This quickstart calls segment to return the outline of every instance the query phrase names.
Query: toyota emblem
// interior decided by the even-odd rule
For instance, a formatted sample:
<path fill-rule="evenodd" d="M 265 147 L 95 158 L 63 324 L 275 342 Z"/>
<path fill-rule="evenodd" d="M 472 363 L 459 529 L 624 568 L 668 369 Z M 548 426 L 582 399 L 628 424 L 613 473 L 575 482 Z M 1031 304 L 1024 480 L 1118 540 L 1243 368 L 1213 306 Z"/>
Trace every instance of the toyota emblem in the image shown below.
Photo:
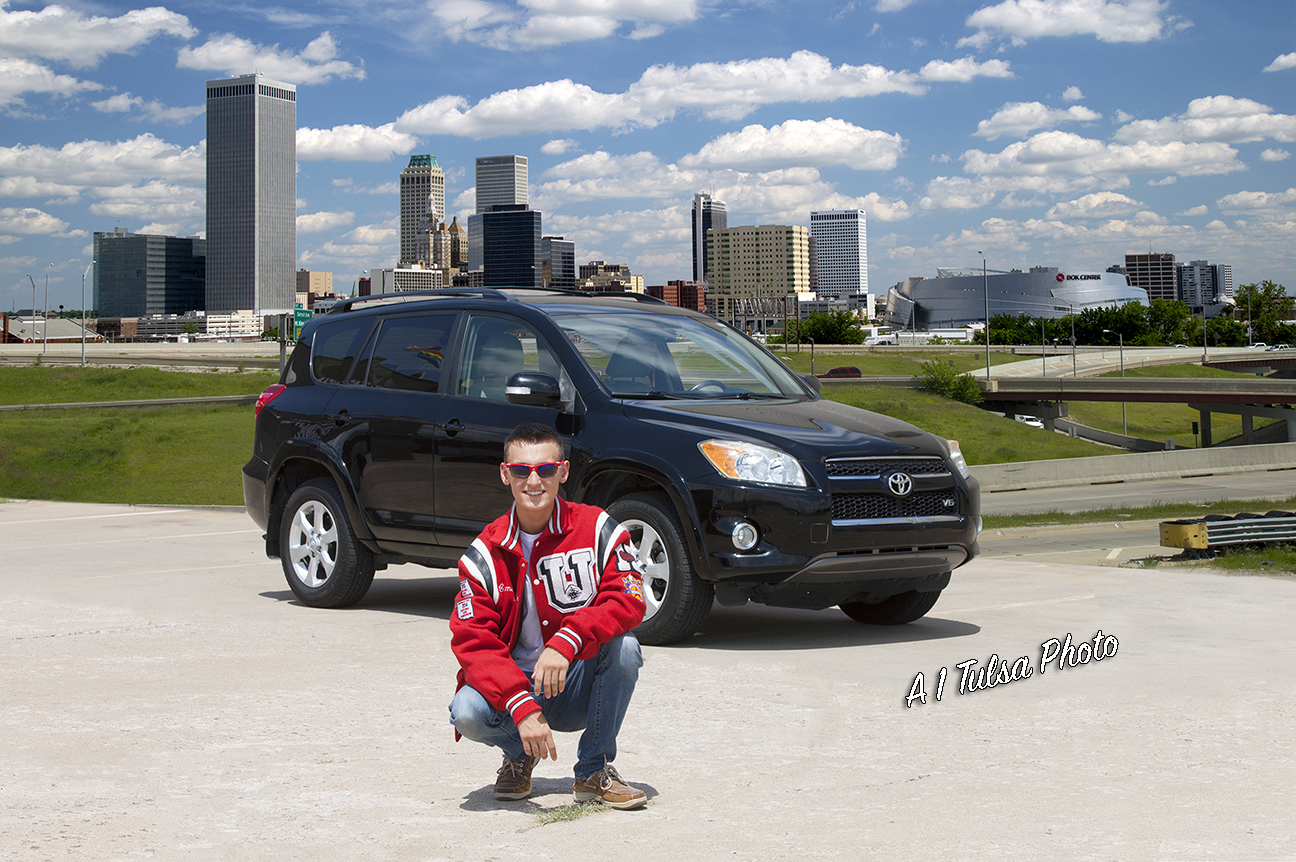
<path fill-rule="evenodd" d="M 910 494 L 913 489 L 913 482 L 910 476 L 902 472 L 894 472 L 888 476 L 887 481 L 890 490 L 896 497 L 904 497 Z"/>

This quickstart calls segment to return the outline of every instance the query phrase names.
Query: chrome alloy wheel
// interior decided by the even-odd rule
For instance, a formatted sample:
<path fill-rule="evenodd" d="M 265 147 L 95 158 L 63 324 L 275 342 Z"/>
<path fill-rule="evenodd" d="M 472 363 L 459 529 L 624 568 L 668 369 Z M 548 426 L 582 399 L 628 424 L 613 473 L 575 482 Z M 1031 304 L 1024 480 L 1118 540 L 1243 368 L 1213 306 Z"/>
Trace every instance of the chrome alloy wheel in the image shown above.
<path fill-rule="evenodd" d="M 295 577 L 306 587 L 317 588 L 324 584 L 333 574 L 337 559 L 338 530 L 334 516 L 327 506 L 316 500 L 305 500 L 293 516 L 288 546 L 292 571 Z"/>
<path fill-rule="evenodd" d="M 670 560 L 664 542 L 656 530 L 644 521 L 632 518 L 622 521 L 621 525 L 629 532 L 631 540 L 637 550 L 637 556 L 645 571 L 644 582 L 644 597 L 646 605 L 645 620 L 651 619 L 660 609 L 665 597 L 671 578 Z"/>

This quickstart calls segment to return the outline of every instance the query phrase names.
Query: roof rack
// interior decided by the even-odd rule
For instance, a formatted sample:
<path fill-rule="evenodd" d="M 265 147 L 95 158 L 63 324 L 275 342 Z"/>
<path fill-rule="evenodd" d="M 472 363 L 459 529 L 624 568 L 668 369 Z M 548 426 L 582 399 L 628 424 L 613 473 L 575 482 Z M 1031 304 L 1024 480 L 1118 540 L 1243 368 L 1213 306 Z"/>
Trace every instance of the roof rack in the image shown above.
<path fill-rule="evenodd" d="M 338 313 L 350 310 L 355 306 L 374 303 L 389 304 L 443 297 L 475 297 L 505 301 L 513 301 L 509 295 L 500 290 L 492 288 L 442 288 L 419 291 L 408 291 L 378 294 L 362 297 L 355 297 L 340 301 L 333 305 L 328 313 Z"/>
<path fill-rule="evenodd" d="M 653 304 L 669 304 L 663 300 L 644 293 L 639 293 L 631 291 L 619 292 L 596 292 L 565 288 L 508 287 L 501 290 L 514 291 L 534 291 L 552 295 L 622 299 Z"/>

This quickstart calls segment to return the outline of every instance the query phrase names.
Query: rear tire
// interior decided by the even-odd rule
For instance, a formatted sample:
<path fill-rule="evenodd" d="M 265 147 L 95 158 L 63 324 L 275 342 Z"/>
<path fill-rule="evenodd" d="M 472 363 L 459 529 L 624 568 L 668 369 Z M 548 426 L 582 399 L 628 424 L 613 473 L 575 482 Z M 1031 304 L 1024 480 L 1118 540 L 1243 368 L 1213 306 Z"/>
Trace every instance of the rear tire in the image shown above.
<path fill-rule="evenodd" d="M 911 591 L 890 597 L 879 603 L 849 602 L 839 606 L 845 614 L 860 623 L 879 625 L 897 625 L 912 622 L 924 616 L 935 605 L 942 591 L 923 592 Z"/>
<path fill-rule="evenodd" d="M 374 578 L 375 564 L 372 553 L 359 543 L 349 521 L 340 492 L 332 479 L 317 478 L 305 482 L 292 493 L 284 509 L 280 530 L 280 557 L 287 582 L 295 596 L 305 605 L 321 608 L 340 608 L 354 604 L 365 595 Z"/>
<path fill-rule="evenodd" d="M 695 633 L 709 614 L 714 597 L 714 585 L 697 577 L 688 551 L 682 522 L 667 497 L 659 492 L 639 492 L 620 498 L 607 507 L 608 514 L 626 528 L 638 552 L 638 558 L 645 568 L 644 596 L 647 609 L 643 622 L 635 630 L 636 639 L 646 645 L 665 645 L 685 639 Z"/>

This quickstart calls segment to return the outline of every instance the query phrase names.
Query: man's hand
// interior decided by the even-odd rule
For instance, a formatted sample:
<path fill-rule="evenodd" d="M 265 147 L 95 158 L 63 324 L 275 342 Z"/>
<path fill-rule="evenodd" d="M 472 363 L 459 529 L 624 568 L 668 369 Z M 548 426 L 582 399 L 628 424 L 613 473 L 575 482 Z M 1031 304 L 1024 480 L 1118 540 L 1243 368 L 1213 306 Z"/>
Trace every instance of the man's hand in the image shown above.
<path fill-rule="evenodd" d="M 571 663 L 562 654 L 550 647 L 546 647 L 537 660 L 533 670 L 534 692 L 537 696 L 543 693 L 547 697 L 552 698 L 564 690 L 567 671 Z"/>
<path fill-rule="evenodd" d="M 542 712 L 537 711 L 529 714 L 520 721 L 517 726 L 526 755 L 556 760 L 556 748 L 550 727 Z"/>

